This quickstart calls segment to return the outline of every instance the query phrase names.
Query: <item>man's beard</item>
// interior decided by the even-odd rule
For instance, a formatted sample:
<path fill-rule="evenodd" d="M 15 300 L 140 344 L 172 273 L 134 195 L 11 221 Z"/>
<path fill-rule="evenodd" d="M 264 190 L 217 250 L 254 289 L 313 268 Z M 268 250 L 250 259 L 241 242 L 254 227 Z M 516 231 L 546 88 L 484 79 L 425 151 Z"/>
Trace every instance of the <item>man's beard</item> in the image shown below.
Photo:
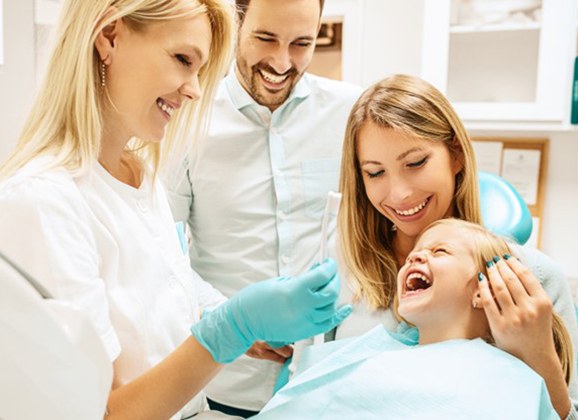
<path fill-rule="evenodd" d="M 244 60 L 238 59 L 239 72 L 249 90 L 249 93 L 257 103 L 264 106 L 276 108 L 284 103 L 290 95 L 295 85 L 301 76 L 293 66 L 286 72 L 282 74 L 278 74 L 271 66 L 262 63 L 258 63 L 252 66 L 249 70 L 249 74 L 245 71 L 248 67 Z M 284 82 L 288 84 L 278 91 L 270 91 L 264 84 L 259 69 L 277 76 L 287 76 Z"/>

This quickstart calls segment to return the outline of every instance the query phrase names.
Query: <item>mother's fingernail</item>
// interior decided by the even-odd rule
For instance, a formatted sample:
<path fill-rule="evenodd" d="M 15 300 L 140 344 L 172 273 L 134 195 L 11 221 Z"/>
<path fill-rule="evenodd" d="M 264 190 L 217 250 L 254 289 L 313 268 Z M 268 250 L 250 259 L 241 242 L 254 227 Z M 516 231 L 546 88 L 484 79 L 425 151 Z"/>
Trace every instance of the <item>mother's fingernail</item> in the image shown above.
<path fill-rule="evenodd" d="M 510 256 L 512 255 L 506 254 L 504 254 L 503 257 L 506 261 L 507 260 L 512 257 Z"/>
<path fill-rule="evenodd" d="M 478 278 L 479 282 L 483 281 L 484 279 L 484 275 L 480 272 L 478 272 Z"/>
<path fill-rule="evenodd" d="M 494 256 L 493 259 L 493 260 L 496 264 L 500 259 L 498 256 Z"/>
<path fill-rule="evenodd" d="M 491 260 L 490 260 L 486 262 L 486 265 L 488 268 L 494 265 L 494 262 Z"/>

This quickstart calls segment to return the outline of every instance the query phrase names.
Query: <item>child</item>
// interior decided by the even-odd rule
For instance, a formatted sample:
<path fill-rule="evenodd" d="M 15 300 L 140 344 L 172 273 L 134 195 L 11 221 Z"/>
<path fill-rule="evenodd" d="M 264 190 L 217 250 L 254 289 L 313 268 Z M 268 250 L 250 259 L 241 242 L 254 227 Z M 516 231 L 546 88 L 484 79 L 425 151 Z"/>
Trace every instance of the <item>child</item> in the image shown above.
<path fill-rule="evenodd" d="M 520 360 L 492 345 L 504 339 L 504 332 L 500 330 L 499 316 L 511 316 L 511 310 L 501 291 L 503 285 L 489 284 L 486 275 L 493 279 L 491 271 L 498 269 L 504 278 L 516 278 L 507 274 L 509 269 L 519 275 L 520 281 L 507 285 L 516 300 L 515 305 L 523 305 L 526 299 L 549 299 L 534 276 L 520 274 L 521 263 L 510 257 L 508 245 L 479 225 L 455 219 L 443 219 L 432 224 L 421 234 L 397 277 L 396 306 L 398 314 L 407 322 L 414 324 L 420 332 L 418 345 L 411 340 L 409 333 L 415 330 L 402 323 L 403 334 L 389 334 L 380 326 L 363 336 L 309 348 L 303 357 L 302 361 L 317 359 L 317 363 L 305 370 L 276 395 L 265 408 L 259 418 L 399 418 L 458 418 L 477 419 L 504 418 L 545 419 L 565 417 L 570 409 L 567 385 L 572 371 L 572 352 L 569 338 L 557 315 L 550 316 L 552 307 L 545 304 L 542 318 L 554 333 L 535 337 L 551 344 L 553 353 L 559 360 L 557 371 L 544 380 Z M 548 395 L 558 386 L 564 387 L 567 411 L 558 415 Z M 327 353 L 327 346 L 340 347 L 327 356 L 316 357 L 315 353 Z"/>

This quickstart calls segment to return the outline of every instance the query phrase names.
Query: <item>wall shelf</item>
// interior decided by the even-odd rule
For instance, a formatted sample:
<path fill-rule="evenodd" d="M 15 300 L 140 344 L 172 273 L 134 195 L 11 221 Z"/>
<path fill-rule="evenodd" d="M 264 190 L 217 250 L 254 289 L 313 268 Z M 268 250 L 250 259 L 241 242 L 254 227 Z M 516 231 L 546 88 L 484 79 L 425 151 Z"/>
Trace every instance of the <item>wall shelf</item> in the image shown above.
<path fill-rule="evenodd" d="M 569 133 L 574 132 L 578 133 L 578 125 L 572 125 L 568 123 L 564 124 L 557 122 L 548 123 L 546 122 L 524 122 L 492 121 L 474 122 L 468 121 L 464 121 L 464 124 L 468 132 L 520 132 L 543 133 Z"/>
<path fill-rule="evenodd" d="M 455 25 L 450 27 L 450 32 L 453 34 L 475 34 L 487 32 L 498 32 L 521 31 L 533 31 L 540 30 L 542 26 L 540 22 L 513 22 L 511 23 L 490 24 L 476 25 Z"/>

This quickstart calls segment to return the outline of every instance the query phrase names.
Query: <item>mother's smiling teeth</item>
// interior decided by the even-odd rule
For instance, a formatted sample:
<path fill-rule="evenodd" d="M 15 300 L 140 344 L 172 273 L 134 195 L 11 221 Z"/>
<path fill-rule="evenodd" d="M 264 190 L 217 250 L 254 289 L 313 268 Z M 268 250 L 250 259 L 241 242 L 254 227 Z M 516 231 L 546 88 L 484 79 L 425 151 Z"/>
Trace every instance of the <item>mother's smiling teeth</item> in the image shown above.
<path fill-rule="evenodd" d="M 166 113 L 170 116 L 172 117 L 173 114 L 175 110 L 174 109 L 174 108 L 169 105 L 160 98 L 158 98 L 156 102 L 157 106 Z"/>
<path fill-rule="evenodd" d="M 394 209 L 397 214 L 399 215 L 406 216 L 410 216 L 415 214 L 424 208 L 427 203 L 429 199 L 429 198 L 425 200 L 425 201 L 411 209 L 401 211 Z"/>
<path fill-rule="evenodd" d="M 260 69 L 259 71 L 263 78 L 270 83 L 279 84 L 283 82 L 287 79 L 288 75 L 282 76 L 275 75 L 264 70 Z"/>

